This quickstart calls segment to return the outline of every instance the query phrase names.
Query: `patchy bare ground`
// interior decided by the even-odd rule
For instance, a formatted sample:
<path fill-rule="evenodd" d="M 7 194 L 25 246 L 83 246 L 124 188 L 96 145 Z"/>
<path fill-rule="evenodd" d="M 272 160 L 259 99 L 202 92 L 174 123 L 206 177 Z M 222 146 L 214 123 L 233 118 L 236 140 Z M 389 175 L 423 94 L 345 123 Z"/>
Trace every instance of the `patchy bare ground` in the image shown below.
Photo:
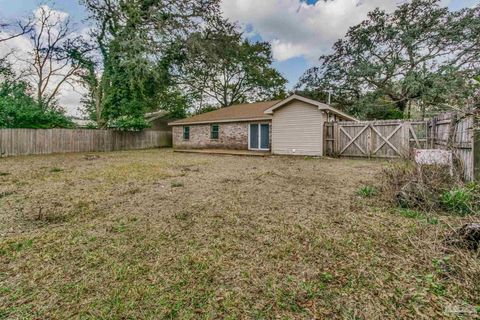
<path fill-rule="evenodd" d="M 379 173 L 387 163 L 377 161 L 275 157 L 263 158 L 177 154 L 168 149 L 97 154 L 99 158 L 78 154 L 9 158 L 0 160 L 0 318 L 29 319 L 102 318 L 106 319 L 171 318 L 193 319 L 204 318 L 388 319 L 409 318 L 476 318 L 480 303 L 480 275 L 477 255 L 460 251 L 446 251 L 441 240 L 452 226 L 460 225 L 466 218 L 440 216 L 433 218 L 407 217 L 387 207 L 381 198 L 362 198 L 356 194 L 361 186 L 378 184 Z"/>

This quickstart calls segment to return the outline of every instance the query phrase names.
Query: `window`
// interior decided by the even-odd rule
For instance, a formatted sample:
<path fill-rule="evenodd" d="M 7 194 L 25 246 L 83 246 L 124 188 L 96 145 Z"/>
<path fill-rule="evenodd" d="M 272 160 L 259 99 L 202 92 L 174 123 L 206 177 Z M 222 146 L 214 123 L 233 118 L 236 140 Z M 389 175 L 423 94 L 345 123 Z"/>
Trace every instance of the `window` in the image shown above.
<path fill-rule="evenodd" d="M 218 138 L 219 140 L 219 125 L 217 124 L 213 124 L 215 125 L 211 125 L 211 139 L 217 140 Z"/>
<path fill-rule="evenodd" d="M 190 138 L 190 127 L 188 126 L 184 126 L 183 129 L 183 139 L 185 140 L 189 140 Z"/>

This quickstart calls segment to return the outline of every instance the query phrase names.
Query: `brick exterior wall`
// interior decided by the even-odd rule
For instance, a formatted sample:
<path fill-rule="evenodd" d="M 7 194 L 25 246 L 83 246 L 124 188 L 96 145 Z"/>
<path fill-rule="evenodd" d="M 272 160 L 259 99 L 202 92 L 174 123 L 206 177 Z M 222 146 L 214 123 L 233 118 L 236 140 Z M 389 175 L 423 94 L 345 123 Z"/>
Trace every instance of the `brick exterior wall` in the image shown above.
<path fill-rule="evenodd" d="M 211 124 L 206 124 L 188 125 L 190 128 L 190 140 L 183 140 L 183 126 L 172 126 L 173 146 L 174 148 L 183 149 L 225 149 L 248 150 L 248 124 L 257 122 L 235 122 L 233 123 L 218 123 L 219 127 L 219 139 L 216 140 L 210 139 L 211 131 Z M 269 122 L 270 126 L 270 146 L 271 144 L 271 121 L 264 121 L 261 123 Z"/>

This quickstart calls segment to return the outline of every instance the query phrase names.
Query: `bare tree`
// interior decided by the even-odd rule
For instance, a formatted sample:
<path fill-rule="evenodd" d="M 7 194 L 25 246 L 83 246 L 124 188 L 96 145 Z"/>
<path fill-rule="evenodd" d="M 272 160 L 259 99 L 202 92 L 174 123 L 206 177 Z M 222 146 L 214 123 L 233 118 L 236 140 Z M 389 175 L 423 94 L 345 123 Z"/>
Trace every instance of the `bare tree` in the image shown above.
<path fill-rule="evenodd" d="M 24 21 L 19 20 L 14 23 L 10 23 L 5 21 L 0 21 L 0 44 L 1 44 L 26 34 L 32 31 L 33 25 L 32 21 L 33 20 L 29 19 Z M 10 79 L 15 76 L 12 70 L 12 64 L 10 60 L 13 55 L 13 49 L 10 49 L 8 52 L 3 54 L 0 58 L 0 80 Z"/>
<path fill-rule="evenodd" d="M 8 41 L 31 32 L 33 28 L 33 24 L 32 19 L 29 19 L 25 21 L 18 20 L 16 23 L 11 23 L 0 21 L 0 32 L 1 34 L 0 39 L 0 43 Z"/>
<path fill-rule="evenodd" d="M 74 88 L 72 81 L 81 66 L 72 58 L 71 51 L 79 52 L 77 47 L 81 44 L 81 38 L 73 33 L 72 26 L 68 17 L 63 15 L 47 6 L 41 6 L 36 10 L 33 27 L 26 33 L 31 45 L 31 51 L 17 59 L 26 64 L 26 74 L 35 89 L 37 102 L 47 107 L 51 105 L 64 85 L 69 85 Z"/>

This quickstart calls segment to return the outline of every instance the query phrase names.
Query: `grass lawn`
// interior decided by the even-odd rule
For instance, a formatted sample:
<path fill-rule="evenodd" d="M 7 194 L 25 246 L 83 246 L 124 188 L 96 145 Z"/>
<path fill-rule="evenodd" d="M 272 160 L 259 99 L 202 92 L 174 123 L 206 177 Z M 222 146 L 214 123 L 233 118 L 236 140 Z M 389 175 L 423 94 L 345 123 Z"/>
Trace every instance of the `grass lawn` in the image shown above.
<path fill-rule="evenodd" d="M 37 156 L 0 159 L 0 318 L 17 319 L 66 319 L 70 318 L 135 319 L 179 318 L 184 319 L 220 318 L 233 319 L 258 318 L 303 319 L 322 319 L 475 318 L 480 310 L 480 260 L 474 253 L 446 248 L 442 243 L 444 236 L 469 219 L 439 215 L 434 217 L 388 208 L 386 200 L 365 186 L 378 186 L 380 174 L 386 162 L 361 160 L 276 157 L 258 158 L 174 153 L 169 149 L 96 154 L 100 157 L 93 160 L 80 154 Z"/>

